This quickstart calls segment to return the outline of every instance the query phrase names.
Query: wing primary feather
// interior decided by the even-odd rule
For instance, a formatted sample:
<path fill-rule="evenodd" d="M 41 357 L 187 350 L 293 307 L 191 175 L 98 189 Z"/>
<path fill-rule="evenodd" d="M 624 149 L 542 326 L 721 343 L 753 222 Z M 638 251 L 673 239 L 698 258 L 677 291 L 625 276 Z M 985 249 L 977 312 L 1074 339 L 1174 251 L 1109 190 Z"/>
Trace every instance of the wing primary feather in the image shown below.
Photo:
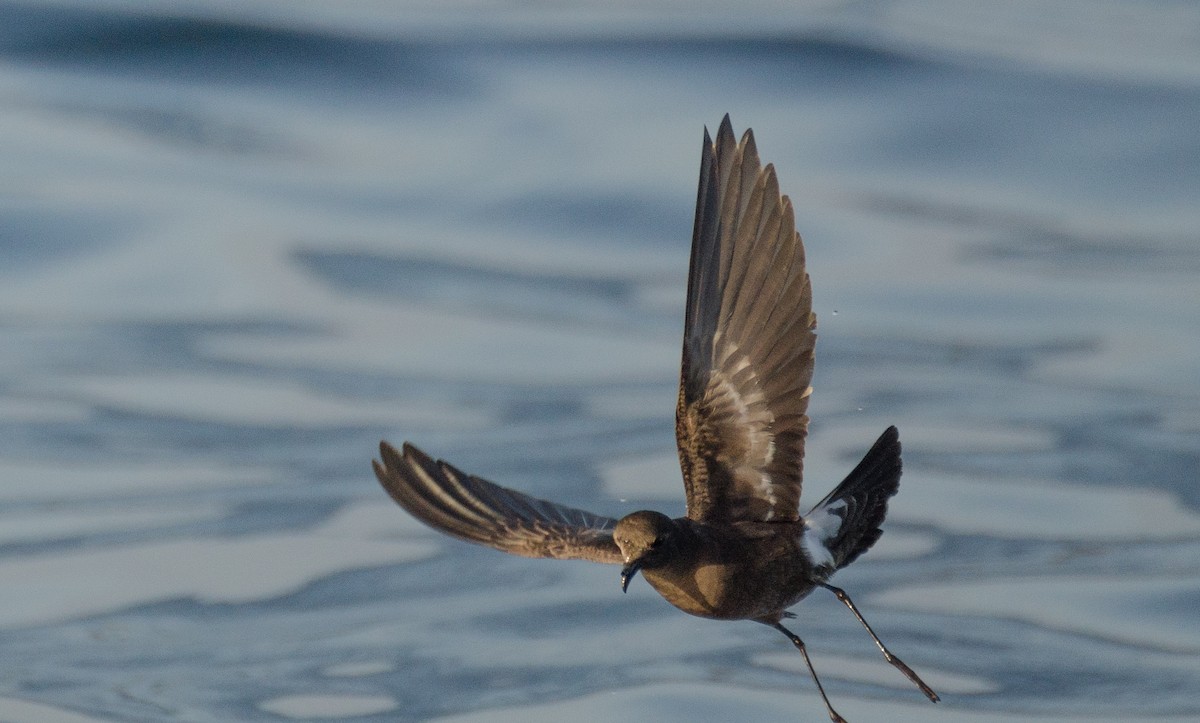
<path fill-rule="evenodd" d="M 494 524 L 494 518 L 480 513 L 456 500 L 445 488 L 454 483 L 441 474 L 434 461 L 415 448 L 406 445 L 403 455 L 383 453 L 384 469 L 380 480 L 396 502 L 419 518 L 439 529 L 472 541 L 486 543 L 491 537 L 490 531 Z M 388 476 L 386 472 L 394 472 L 395 477 Z M 377 468 L 377 477 L 382 472 Z"/>
<path fill-rule="evenodd" d="M 468 490 L 463 487 L 461 472 L 443 462 L 435 461 L 411 445 L 404 445 L 404 460 L 411 462 L 410 467 L 421 479 L 422 483 L 414 488 L 421 496 L 453 517 L 459 518 L 464 522 L 485 525 L 494 520 L 494 511 L 491 515 L 486 508 L 481 508 Z"/>

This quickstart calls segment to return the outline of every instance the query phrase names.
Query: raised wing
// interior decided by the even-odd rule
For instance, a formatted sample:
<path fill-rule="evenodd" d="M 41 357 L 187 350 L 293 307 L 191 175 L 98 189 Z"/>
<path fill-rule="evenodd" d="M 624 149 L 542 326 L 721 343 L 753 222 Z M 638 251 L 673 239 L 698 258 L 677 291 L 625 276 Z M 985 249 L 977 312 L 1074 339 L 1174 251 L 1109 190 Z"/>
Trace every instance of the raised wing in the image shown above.
<path fill-rule="evenodd" d="M 702 521 L 792 521 L 797 520 L 814 356 L 816 318 L 811 309 L 811 290 L 801 238 L 796 231 L 791 201 L 780 194 L 774 168 L 760 164 L 752 132 L 747 130 L 738 144 L 726 114 L 714 144 L 705 130 L 689 278 L 676 432 L 687 497 L 687 517 Z"/>
<path fill-rule="evenodd" d="M 441 460 L 434 460 L 407 442 L 400 453 L 386 442 L 380 442 L 381 462 L 372 460 L 376 476 L 393 500 L 415 517 L 431 527 L 458 538 L 521 556 L 587 560 L 618 565 L 624 560 L 610 533 L 617 520 L 531 497 L 468 474 Z"/>

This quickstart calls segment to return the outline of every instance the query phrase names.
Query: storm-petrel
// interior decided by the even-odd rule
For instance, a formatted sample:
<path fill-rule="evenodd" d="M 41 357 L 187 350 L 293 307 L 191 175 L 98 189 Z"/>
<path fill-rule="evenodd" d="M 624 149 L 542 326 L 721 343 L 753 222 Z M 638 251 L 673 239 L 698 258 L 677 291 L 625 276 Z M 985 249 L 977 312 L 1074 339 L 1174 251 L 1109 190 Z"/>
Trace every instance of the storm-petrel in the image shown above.
<path fill-rule="evenodd" d="M 636 511 L 618 520 L 525 495 L 464 472 L 405 443 L 400 453 L 384 441 L 380 446 L 382 463 L 372 462 L 379 481 L 397 503 L 427 525 L 458 538 L 522 556 L 588 560 L 620 565 L 623 591 L 638 571 L 664 599 L 685 612 L 705 618 L 758 621 L 783 632 L 801 653 L 834 722 L 844 720 L 831 706 L 801 639 L 781 624 L 789 609 L 819 586 L 832 592 L 864 626 L 885 657 L 935 703 L 940 697 L 882 644 L 844 590 L 827 583 L 833 573 L 851 563 L 880 537 L 888 499 L 897 492 L 902 468 L 897 428 L 889 427 L 845 479 L 802 517 L 799 508 L 816 333 L 804 249 L 795 227 L 791 200 L 780 193 L 773 165 L 761 166 L 751 130 L 737 143 L 727 114 L 713 142 L 705 129 L 689 274 L 681 375 L 675 427 L 686 497 L 686 517 L 674 519 L 655 511 Z"/>

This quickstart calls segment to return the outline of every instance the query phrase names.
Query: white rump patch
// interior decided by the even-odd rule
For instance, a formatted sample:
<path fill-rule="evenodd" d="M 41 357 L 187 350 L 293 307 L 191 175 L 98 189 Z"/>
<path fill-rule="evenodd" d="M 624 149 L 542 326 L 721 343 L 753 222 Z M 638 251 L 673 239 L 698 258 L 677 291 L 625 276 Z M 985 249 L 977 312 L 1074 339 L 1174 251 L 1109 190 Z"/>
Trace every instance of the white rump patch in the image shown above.
<path fill-rule="evenodd" d="M 837 500 L 827 505 L 823 505 L 815 509 L 804 520 L 805 529 L 802 535 L 802 546 L 813 566 L 833 568 L 836 563 L 826 543 L 835 537 L 844 521 L 842 513 L 846 507 L 846 500 Z"/>

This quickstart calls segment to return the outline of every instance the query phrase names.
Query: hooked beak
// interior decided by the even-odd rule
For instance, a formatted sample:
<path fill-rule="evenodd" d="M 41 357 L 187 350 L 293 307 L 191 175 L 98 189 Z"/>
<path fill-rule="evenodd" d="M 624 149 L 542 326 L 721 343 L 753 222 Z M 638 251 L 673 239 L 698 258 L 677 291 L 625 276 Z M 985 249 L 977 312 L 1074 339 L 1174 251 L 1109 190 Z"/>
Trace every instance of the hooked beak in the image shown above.
<path fill-rule="evenodd" d="M 624 566 L 621 572 L 621 586 L 623 592 L 627 592 L 628 584 L 642 566 L 642 560 L 635 560 Z"/>

